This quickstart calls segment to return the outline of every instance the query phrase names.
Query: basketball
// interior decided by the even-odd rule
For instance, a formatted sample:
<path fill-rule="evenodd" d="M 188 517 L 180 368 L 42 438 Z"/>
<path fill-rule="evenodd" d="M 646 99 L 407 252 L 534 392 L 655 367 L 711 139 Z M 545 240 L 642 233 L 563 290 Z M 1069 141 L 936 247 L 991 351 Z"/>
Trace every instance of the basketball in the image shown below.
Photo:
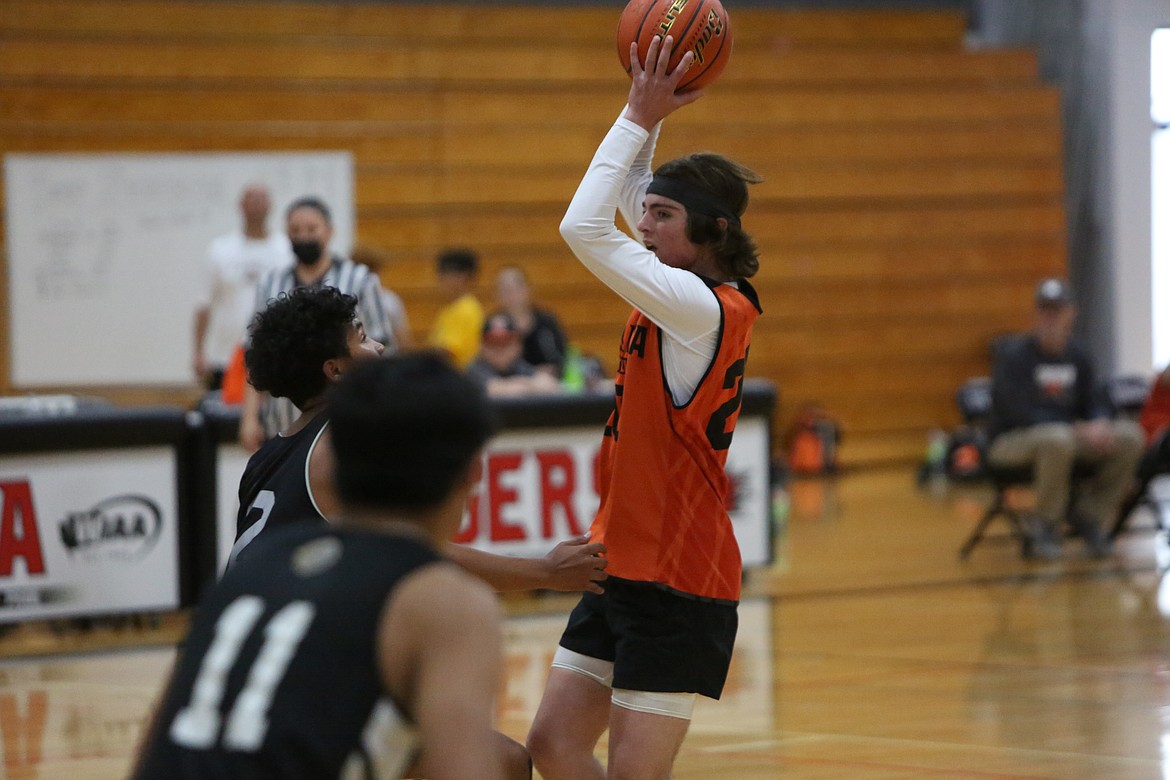
<path fill-rule="evenodd" d="M 674 37 L 674 48 L 669 65 L 670 69 L 675 68 L 686 51 L 694 51 L 694 62 L 679 84 L 678 91 L 694 90 L 711 84 L 717 79 L 726 67 L 732 51 L 732 36 L 728 16 L 719 0 L 631 0 L 622 12 L 617 29 L 617 49 L 620 61 L 627 74 L 631 74 L 630 45 L 637 40 L 639 61 L 644 61 L 650 43 L 656 35 Z"/>

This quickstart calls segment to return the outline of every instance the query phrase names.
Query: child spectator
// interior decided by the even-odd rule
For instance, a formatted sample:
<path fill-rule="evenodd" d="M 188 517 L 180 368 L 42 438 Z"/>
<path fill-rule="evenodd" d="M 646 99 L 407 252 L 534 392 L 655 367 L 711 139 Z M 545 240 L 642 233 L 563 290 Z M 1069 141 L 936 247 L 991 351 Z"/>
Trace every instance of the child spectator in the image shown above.
<path fill-rule="evenodd" d="M 439 313 L 428 340 L 429 344 L 446 352 L 459 368 L 466 368 L 475 357 L 479 349 L 481 333 L 484 322 L 484 311 L 474 292 L 479 270 L 478 254 L 469 249 L 448 249 L 439 254 L 436 261 L 436 269 L 439 288 L 447 303 Z"/>

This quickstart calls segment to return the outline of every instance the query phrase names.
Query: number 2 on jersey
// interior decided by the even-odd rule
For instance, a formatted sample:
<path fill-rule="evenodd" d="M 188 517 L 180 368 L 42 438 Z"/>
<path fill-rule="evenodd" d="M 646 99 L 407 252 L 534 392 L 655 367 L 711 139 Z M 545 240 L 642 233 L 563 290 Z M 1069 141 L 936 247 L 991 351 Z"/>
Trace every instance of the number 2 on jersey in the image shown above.
<path fill-rule="evenodd" d="M 234 703 L 222 735 L 222 744 L 227 749 L 249 752 L 259 750 L 268 727 L 267 716 L 275 691 L 315 615 L 314 605 L 304 601 L 293 601 L 277 611 L 265 624 L 262 648 L 252 663 L 245 684 Z M 241 596 L 231 603 L 220 616 L 215 627 L 215 636 L 204 658 L 193 687 L 191 702 L 178 712 L 170 728 L 170 737 L 179 745 L 193 749 L 210 749 L 219 736 L 222 717 L 220 712 L 229 673 L 236 663 L 243 645 L 264 612 L 264 600 L 255 596 Z"/>
<path fill-rule="evenodd" d="M 744 357 L 737 360 L 730 365 L 725 374 L 723 384 L 724 389 L 736 388 L 734 396 L 723 404 L 713 413 L 708 422 L 706 433 L 708 440 L 712 447 L 716 451 L 729 449 L 733 435 L 733 431 L 727 431 L 727 420 L 740 409 L 743 392 L 743 381 L 747 356 L 745 352 Z"/>

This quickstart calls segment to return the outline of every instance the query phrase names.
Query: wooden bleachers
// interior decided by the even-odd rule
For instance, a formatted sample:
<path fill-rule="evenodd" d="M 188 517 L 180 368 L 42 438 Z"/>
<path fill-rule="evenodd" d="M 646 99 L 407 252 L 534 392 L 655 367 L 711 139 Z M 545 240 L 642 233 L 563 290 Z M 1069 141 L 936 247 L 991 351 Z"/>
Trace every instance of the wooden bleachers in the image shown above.
<path fill-rule="evenodd" d="M 625 307 L 573 259 L 556 232 L 561 213 L 599 139 L 620 108 L 626 87 L 612 43 L 618 7 L 487 6 L 135 0 L 5 0 L 0 5 L 0 152 L 351 150 L 355 158 L 358 241 L 388 250 L 394 260 L 384 280 L 402 295 L 420 337 L 440 304 L 433 287 L 432 257 L 442 247 L 461 243 L 479 248 L 485 263 L 483 298 L 490 301 L 492 273 L 507 262 L 526 266 L 542 301 L 561 313 L 572 338 L 611 367 Z M 721 82 L 702 100 L 671 118 L 659 145 L 659 160 L 704 147 L 725 152 L 764 174 L 745 222 L 764 253 L 758 284 L 764 304 L 748 373 L 774 378 L 781 390 L 778 431 L 805 400 L 821 400 L 844 424 L 844 462 L 862 464 L 919 458 L 929 428 L 956 422 L 951 394 L 964 377 L 985 372 L 989 337 L 1025 325 L 1034 281 L 1066 266 L 1058 94 L 1039 82 L 1031 51 L 964 51 L 964 19 L 947 11 L 823 11 L 734 7 L 735 55 Z M 0 391 L 8 391 L 7 322 L 0 323 Z M 118 400 L 176 399 L 175 391 L 116 392 Z"/>

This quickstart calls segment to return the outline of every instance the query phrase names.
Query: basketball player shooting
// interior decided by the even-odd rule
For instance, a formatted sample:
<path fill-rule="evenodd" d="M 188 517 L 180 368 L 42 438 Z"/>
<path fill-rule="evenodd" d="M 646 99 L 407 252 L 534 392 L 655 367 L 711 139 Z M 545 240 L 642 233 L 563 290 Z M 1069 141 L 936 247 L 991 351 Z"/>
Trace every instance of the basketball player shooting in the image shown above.
<path fill-rule="evenodd" d="M 561 223 L 560 232 L 581 262 L 634 308 L 621 338 L 614 407 L 604 431 L 600 459 L 601 504 L 591 529 L 593 540 L 607 545 L 610 574 L 604 594 L 585 593 L 568 619 L 527 744 L 544 779 L 624 777 L 667 778 L 687 732 L 696 695 L 719 698 L 726 679 L 737 626 L 742 564 L 725 503 L 729 488 L 724 466 L 739 412 L 745 363 L 760 303 L 748 279 L 758 268 L 756 245 L 739 223 L 748 203 L 748 185 L 762 180 L 754 172 L 718 154 L 694 154 L 650 168 L 661 123 L 669 114 L 701 97 L 702 90 L 678 92 L 679 83 L 694 58 L 688 51 L 672 71 L 669 67 L 673 38 L 651 42 L 643 65 L 631 44 L 631 85 L 627 106 L 602 141 Z M 607 768 L 593 757 L 595 745 L 607 727 L 610 732 Z M 614 223 L 618 207 L 640 237 L 640 243 L 625 235 Z"/>

